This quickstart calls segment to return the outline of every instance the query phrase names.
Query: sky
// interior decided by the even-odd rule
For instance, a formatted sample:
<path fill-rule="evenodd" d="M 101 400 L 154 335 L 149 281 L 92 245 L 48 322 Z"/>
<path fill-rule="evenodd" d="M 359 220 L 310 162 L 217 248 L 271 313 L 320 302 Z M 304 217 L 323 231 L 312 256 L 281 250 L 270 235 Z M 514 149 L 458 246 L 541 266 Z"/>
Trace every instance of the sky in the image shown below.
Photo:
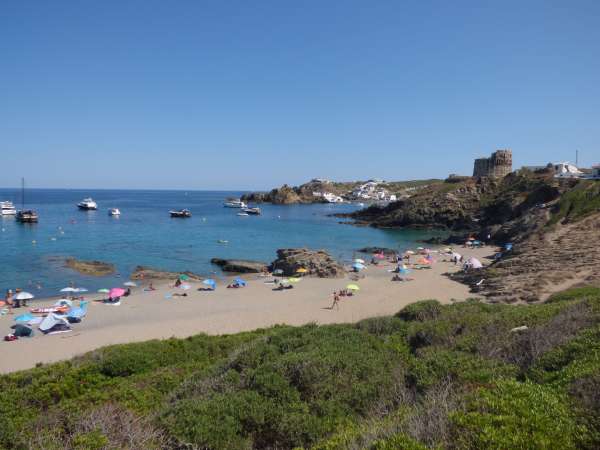
<path fill-rule="evenodd" d="M 167 2 L 151 0 L 60 1 L 33 0 L 1 3 L 0 21 L 0 187 L 19 186 L 22 175 L 31 187 L 76 188 L 221 189 L 268 189 L 286 183 L 295 185 L 316 177 L 343 181 L 376 178 L 395 180 L 444 177 L 450 173 L 471 174 L 473 160 L 500 148 L 512 148 L 515 167 L 574 159 L 578 148 L 582 166 L 600 162 L 600 1 L 540 1 L 366 1 L 204 0 Z"/>

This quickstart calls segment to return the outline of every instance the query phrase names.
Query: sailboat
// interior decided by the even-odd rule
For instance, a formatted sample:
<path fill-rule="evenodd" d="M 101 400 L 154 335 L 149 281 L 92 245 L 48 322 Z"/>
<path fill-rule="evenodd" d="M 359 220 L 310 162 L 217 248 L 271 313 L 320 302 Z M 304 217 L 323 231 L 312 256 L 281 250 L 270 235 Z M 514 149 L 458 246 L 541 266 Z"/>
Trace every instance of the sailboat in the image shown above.
<path fill-rule="evenodd" d="M 36 211 L 32 210 L 25 210 L 25 181 L 22 177 L 22 209 L 18 211 L 16 216 L 16 220 L 21 223 L 38 223 L 38 215 Z"/>

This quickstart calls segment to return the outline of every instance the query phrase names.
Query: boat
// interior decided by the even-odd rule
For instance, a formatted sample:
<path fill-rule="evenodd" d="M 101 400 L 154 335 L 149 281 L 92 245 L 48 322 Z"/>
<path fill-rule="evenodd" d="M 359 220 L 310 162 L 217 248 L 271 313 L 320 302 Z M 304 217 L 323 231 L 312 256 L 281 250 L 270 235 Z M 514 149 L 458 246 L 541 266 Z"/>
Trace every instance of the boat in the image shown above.
<path fill-rule="evenodd" d="M 120 216 L 120 210 L 117 208 L 110 208 L 108 212 L 109 216 Z"/>
<path fill-rule="evenodd" d="M 0 202 L 0 215 L 4 216 L 11 215 L 16 215 L 17 211 L 16 211 L 15 207 L 11 201 L 2 201 L 4 202 Z"/>
<path fill-rule="evenodd" d="M 236 216 L 249 216 L 249 214 L 245 212 L 241 212 L 236 214 L 238 215 Z"/>
<path fill-rule="evenodd" d="M 183 210 L 176 211 L 172 210 L 169 212 L 171 217 L 174 218 L 190 218 L 191 216 L 191 212 L 187 209 L 181 209 Z"/>
<path fill-rule="evenodd" d="M 246 208 L 243 210 L 246 214 L 251 215 L 261 215 L 261 211 L 260 208 L 256 207 L 251 207 L 253 208 Z"/>
<path fill-rule="evenodd" d="M 25 223 L 37 223 L 38 221 L 38 216 L 36 212 L 32 210 L 19 210 L 17 214 L 16 215 L 16 219 L 18 222 Z"/>
<path fill-rule="evenodd" d="M 239 199 L 228 199 L 223 203 L 224 207 L 233 208 L 246 208 L 248 207 L 246 203 Z"/>
<path fill-rule="evenodd" d="M 90 197 L 91 198 L 86 198 L 77 204 L 78 208 L 82 209 L 83 210 L 97 210 L 97 203 Z"/>
<path fill-rule="evenodd" d="M 24 223 L 37 223 L 39 218 L 37 212 L 33 210 L 25 210 L 25 181 L 22 177 L 22 209 L 17 212 L 16 217 L 17 222 Z"/>

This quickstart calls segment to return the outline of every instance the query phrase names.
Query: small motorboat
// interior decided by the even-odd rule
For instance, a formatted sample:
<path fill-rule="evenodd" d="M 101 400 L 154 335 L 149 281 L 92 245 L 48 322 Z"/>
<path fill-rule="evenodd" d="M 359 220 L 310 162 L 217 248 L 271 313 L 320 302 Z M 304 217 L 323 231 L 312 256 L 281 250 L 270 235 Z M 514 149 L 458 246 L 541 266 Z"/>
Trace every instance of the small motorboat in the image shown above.
<path fill-rule="evenodd" d="M 246 214 L 251 215 L 261 215 L 261 211 L 260 208 L 256 207 L 252 207 L 254 208 L 246 208 L 243 210 Z"/>
<path fill-rule="evenodd" d="M 191 212 L 187 209 L 181 209 L 183 210 L 176 211 L 172 210 L 169 212 L 171 217 L 174 218 L 190 218 L 191 216 Z"/>
<path fill-rule="evenodd" d="M 241 212 L 236 214 L 238 215 L 236 216 L 249 216 L 249 214 L 245 212 Z"/>
<path fill-rule="evenodd" d="M 16 215 L 17 213 L 15 207 L 11 201 L 2 201 L 4 202 L 0 202 L 0 215 L 4 216 L 11 215 Z"/>
<path fill-rule="evenodd" d="M 77 204 L 78 208 L 82 209 L 83 210 L 97 210 L 97 203 L 90 197 L 91 198 L 86 198 Z"/>
<path fill-rule="evenodd" d="M 247 208 L 247 204 L 242 201 L 239 199 L 228 199 L 223 203 L 224 207 L 233 208 Z"/>
<path fill-rule="evenodd" d="M 120 216 L 120 210 L 117 208 L 110 208 L 108 212 L 109 216 Z"/>

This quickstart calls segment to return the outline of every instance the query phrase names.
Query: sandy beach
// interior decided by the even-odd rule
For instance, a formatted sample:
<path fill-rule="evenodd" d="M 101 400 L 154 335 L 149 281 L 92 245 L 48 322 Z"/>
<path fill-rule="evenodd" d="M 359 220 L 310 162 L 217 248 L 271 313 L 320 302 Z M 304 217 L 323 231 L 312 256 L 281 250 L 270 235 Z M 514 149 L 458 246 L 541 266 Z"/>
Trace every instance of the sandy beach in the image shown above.
<path fill-rule="evenodd" d="M 425 299 L 436 299 L 444 303 L 463 300 L 472 296 L 467 286 L 451 281 L 444 273 L 460 269 L 440 255 L 436 255 L 437 263 L 430 269 L 413 271 L 410 275 L 412 282 L 392 282 L 391 263 L 381 263 L 377 266 L 370 265 L 360 274 L 365 276 L 355 283 L 348 277 L 337 279 L 304 278 L 291 290 L 273 291 L 274 285 L 265 283 L 269 278 L 246 276 L 247 287 L 239 289 L 226 289 L 225 282 L 219 282 L 216 291 L 209 292 L 197 291 L 201 284 L 193 283 L 187 297 L 164 298 L 167 293 L 184 292 L 166 285 L 155 284 L 156 290 L 148 291 L 142 286 L 134 289 L 132 295 L 123 299 L 120 306 L 91 302 L 87 315 L 81 323 L 74 324 L 72 333 L 44 335 L 36 329 L 34 338 L 21 338 L 15 342 L 0 342 L 0 374 L 34 367 L 38 363 L 48 363 L 63 360 L 108 345 L 174 337 L 185 337 L 200 333 L 215 335 L 228 334 L 281 324 L 300 325 L 311 323 L 323 324 L 355 322 L 370 317 L 394 314 L 409 303 Z M 330 309 L 333 291 L 343 289 L 351 282 L 360 285 L 360 292 L 351 297 L 342 297 L 339 309 Z M 25 308 L 15 309 L 15 314 L 0 317 L 0 329 L 3 335 L 7 335 L 16 315 L 28 312 Z M 475 256 L 483 260 L 493 254 L 493 249 L 489 248 L 461 250 L 465 257 Z M 36 302 L 35 307 L 50 305 L 52 300 Z M 87 295 L 86 300 L 101 299 L 101 294 Z"/>

